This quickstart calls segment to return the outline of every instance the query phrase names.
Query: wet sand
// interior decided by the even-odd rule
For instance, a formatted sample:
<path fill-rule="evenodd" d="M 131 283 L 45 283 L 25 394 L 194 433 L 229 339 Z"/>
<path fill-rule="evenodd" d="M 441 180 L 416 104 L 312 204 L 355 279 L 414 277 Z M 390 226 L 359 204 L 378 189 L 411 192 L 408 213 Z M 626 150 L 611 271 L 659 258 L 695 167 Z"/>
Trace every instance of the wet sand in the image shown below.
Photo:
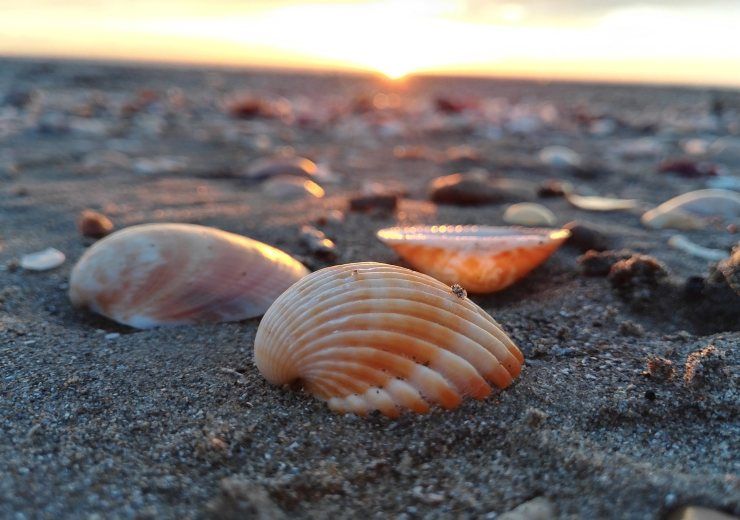
<path fill-rule="evenodd" d="M 692 317 L 693 304 L 682 289 L 688 276 L 706 276 L 711 263 L 666 246 L 671 230 L 646 230 L 639 222 L 641 212 L 677 194 L 706 187 L 710 178 L 655 173 L 660 159 L 685 155 L 681 148 L 690 139 L 730 143 L 701 156 L 740 175 L 740 94 L 731 91 L 470 80 L 417 79 L 400 86 L 361 76 L 305 76 L 245 71 L 160 69 L 83 64 L 3 61 L 0 67 L 0 94 L 17 93 L 0 108 L 0 516 L 12 518 L 183 518 L 216 517 L 387 518 L 491 518 L 535 497 L 547 497 L 560 518 L 661 518 L 680 505 L 697 504 L 740 515 L 738 394 L 740 317 L 715 320 Z M 671 291 L 655 291 L 638 305 L 614 289 L 605 277 L 585 277 L 576 259 L 583 251 L 565 246 L 526 279 L 501 293 L 470 297 L 498 320 L 528 359 L 515 385 L 483 401 L 466 400 L 460 409 L 399 418 L 339 416 L 307 394 L 268 385 L 252 363 L 252 343 L 260 320 L 138 331 L 72 308 L 67 297 L 69 271 L 92 240 L 81 237 L 74 224 L 80 210 L 93 208 L 109 216 L 118 228 L 146 222 L 187 222 L 213 226 L 263 241 L 298 257 L 312 269 L 354 261 L 404 262 L 375 238 L 377 229 L 399 224 L 501 224 L 506 203 L 471 207 L 432 204 L 425 189 L 432 178 L 475 167 L 535 183 L 555 179 L 569 181 L 581 192 L 641 200 L 636 210 L 605 213 L 584 212 L 560 197 L 535 199 L 555 212 L 559 225 L 574 220 L 599 226 L 608 236 L 610 249 L 626 248 L 653 256 L 667 267 Z M 322 199 L 272 200 L 239 174 L 254 158 L 289 150 L 327 165 L 334 174 Z M 224 111 L 220 100 L 242 89 L 279 106 L 280 118 L 235 119 Z M 370 182 L 405 192 L 396 211 L 349 212 L 347 202 Z M 553 169 L 537 160 L 538 150 L 556 144 L 570 147 L 596 166 L 592 172 Z M 332 263 L 313 256 L 300 241 L 300 227 L 314 224 L 335 241 L 339 255 Z M 56 270 L 34 273 L 16 267 L 19 257 L 52 246 L 67 254 L 67 262 Z M 684 382 L 685 365 L 690 354 L 712 345 L 722 354 L 698 381 Z M 716 225 L 711 230 L 682 232 L 696 243 L 729 251 L 739 236 Z M 670 359 L 677 372 L 672 379 L 644 375 L 649 357 Z M 393 156 L 397 145 L 422 145 L 440 153 L 413 161 Z M 434 109 L 440 95 L 474 104 L 461 113 Z M 616 153 L 639 139 L 656 146 L 655 154 Z M 454 158 L 448 147 L 470 145 L 479 157 Z M 344 212 L 343 222 L 323 222 L 330 209 Z"/>

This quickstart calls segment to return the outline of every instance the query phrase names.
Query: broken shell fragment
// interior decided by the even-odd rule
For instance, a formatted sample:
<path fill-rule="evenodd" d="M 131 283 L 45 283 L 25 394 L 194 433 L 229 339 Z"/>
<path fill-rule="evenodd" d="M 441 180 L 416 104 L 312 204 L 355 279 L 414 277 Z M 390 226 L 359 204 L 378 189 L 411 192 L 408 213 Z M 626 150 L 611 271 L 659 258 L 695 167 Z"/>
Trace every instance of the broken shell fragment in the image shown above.
<path fill-rule="evenodd" d="M 637 206 L 638 201 L 634 199 L 621 199 L 597 196 L 583 196 L 573 193 L 566 193 L 566 198 L 570 204 L 579 209 L 590 211 L 600 211 L 604 212 L 626 210 L 631 209 Z"/>
<path fill-rule="evenodd" d="M 507 223 L 511 224 L 527 226 L 552 226 L 556 224 L 557 219 L 554 213 L 547 208 L 541 205 L 533 203 L 520 203 L 509 206 L 506 210 L 503 216 L 503 220 Z"/>
<path fill-rule="evenodd" d="M 383 229 L 377 232 L 378 238 L 393 249 L 416 269 L 448 284 L 458 283 L 466 290 L 473 293 L 487 293 L 501 290 L 521 279 L 543 262 L 570 236 L 570 232 L 563 229 L 529 228 L 482 226 L 459 226 L 443 225 L 426 227 L 400 227 Z"/>
<path fill-rule="evenodd" d="M 647 227 L 655 229 L 669 228 L 687 230 L 706 228 L 710 223 L 710 218 L 715 217 L 731 220 L 740 218 L 740 194 L 734 191 L 721 189 L 705 189 L 686 193 L 669 200 L 655 208 L 648 211 L 641 217 L 641 222 Z"/>
<path fill-rule="evenodd" d="M 267 158 L 259 159 L 252 163 L 244 173 L 242 177 L 255 180 L 263 180 L 274 177 L 281 176 L 295 176 L 307 178 L 312 178 L 318 173 L 318 166 L 311 160 L 301 157 L 289 157 L 287 158 Z"/>
<path fill-rule="evenodd" d="M 309 272 L 305 267 L 286 253 L 261 242 L 213 228 L 186 224 L 151 224 L 130 227 L 112 234 L 90 247 L 75 266 L 71 274 L 69 295 L 74 306 L 86 308 L 121 323 L 138 328 L 206 322 L 236 321 L 261 315 L 284 290 Z"/>
<path fill-rule="evenodd" d="M 263 186 L 263 192 L 271 198 L 282 199 L 293 199 L 307 197 L 322 198 L 325 194 L 324 189 L 316 183 L 308 179 L 292 175 L 280 175 L 265 182 Z"/>
<path fill-rule="evenodd" d="M 41 251 L 24 255 L 20 258 L 20 266 L 24 269 L 32 271 L 45 271 L 53 269 L 63 264 L 66 258 L 62 252 L 54 248 L 49 247 Z"/>
<path fill-rule="evenodd" d="M 397 417 L 403 410 L 426 413 L 433 403 L 447 409 L 457 408 L 465 395 L 482 400 L 491 393 L 490 383 L 500 388 L 508 387 L 520 372 L 524 357 L 493 318 L 459 292 L 430 277 L 404 268 L 380 263 L 366 262 L 329 267 L 307 276 L 282 294 L 267 311 L 259 326 L 254 343 L 254 362 L 266 379 L 274 384 L 302 383 L 305 390 L 327 403 L 333 411 L 363 415 L 376 410 L 390 417 Z"/>

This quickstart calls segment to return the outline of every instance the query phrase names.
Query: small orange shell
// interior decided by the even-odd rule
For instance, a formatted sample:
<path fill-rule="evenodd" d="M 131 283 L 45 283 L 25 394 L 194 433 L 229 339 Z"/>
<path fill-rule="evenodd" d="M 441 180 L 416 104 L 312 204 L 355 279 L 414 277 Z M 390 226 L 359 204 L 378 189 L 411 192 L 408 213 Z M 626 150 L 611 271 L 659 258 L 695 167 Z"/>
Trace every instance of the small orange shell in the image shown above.
<path fill-rule="evenodd" d="M 447 284 L 459 284 L 466 290 L 473 293 L 488 293 L 504 289 L 522 278 L 547 259 L 571 234 L 568 230 L 560 229 L 478 226 L 460 226 L 443 225 L 426 227 L 403 227 L 389 228 L 378 231 L 377 237 L 392 248 L 415 268 Z"/>
<path fill-rule="evenodd" d="M 287 254 L 266 244 L 235 234 L 204 226 L 184 224 L 149 224 L 130 227 L 112 234 L 90 247 L 75 266 L 71 274 L 69 295 L 74 306 L 88 308 L 118 322 L 138 328 L 206 322 L 236 321 L 261 315 L 283 291 L 309 272 L 305 267 Z"/>
<path fill-rule="evenodd" d="M 395 418 L 405 409 L 421 413 L 428 411 L 430 403 L 450 409 L 457 407 L 465 396 L 483 399 L 491 393 L 489 382 L 502 389 L 510 385 L 519 373 L 524 359 L 520 351 L 501 329 L 497 322 L 466 297 L 431 277 L 397 266 L 368 262 L 334 266 L 315 272 L 299 281 L 280 296 L 264 315 L 257 332 L 254 347 L 255 364 L 268 381 L 275 384 L 286 384 L 299 380 L 307 391 L 325 402 L 335 411 L 363 414 L 376 410 Z"/>

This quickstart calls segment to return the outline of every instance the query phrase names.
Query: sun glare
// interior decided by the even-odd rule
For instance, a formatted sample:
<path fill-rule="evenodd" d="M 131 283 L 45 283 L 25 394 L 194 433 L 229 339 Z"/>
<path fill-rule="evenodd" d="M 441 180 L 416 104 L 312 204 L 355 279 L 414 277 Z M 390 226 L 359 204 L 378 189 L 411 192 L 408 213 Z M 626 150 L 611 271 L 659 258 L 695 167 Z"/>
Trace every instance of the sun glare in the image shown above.
<path fill-rule="evenodd" d="M 250 2 L 183 0 L 176 11 L 167 0 L 152 0 L 144 3 L 111 1 L 108 9 L 92 12 L 82 0 L 47 1 L 43 11 L 18 7 L 0 15 L 0 53 L 175 61 L 181 62 L 374 71 L 393 79 L 420 72 L 465 73 L 563 78 L 678 81 L 740 85 L 740 48 L 735 43 L 740 7 L 727 8 L 719 18 L 715 11 L 687 7 L 649 6 L 615 6 L 590 19 L 542 18 L 542 10 L 516 0 L 489 3 L 458 0 L 373 0 Z"/>

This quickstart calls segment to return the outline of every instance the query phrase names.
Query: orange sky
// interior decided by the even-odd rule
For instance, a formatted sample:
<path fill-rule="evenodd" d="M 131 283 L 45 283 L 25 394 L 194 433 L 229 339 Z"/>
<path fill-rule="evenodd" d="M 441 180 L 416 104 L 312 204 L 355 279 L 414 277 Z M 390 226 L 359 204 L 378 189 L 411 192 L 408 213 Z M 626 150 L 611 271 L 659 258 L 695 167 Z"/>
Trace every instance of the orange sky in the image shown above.
<path fill-rule="evenodd" d="M 520 0 L 499 2 L 488 0 L 319 0 L 304 2 L 289 0 L 26 0 L 0 0 L 0 54 L 103 58 L 267 66 L 379 71 L 393 77 L 415 72 L 445 73 L 729 85 L 740 86 L 740 0 Z"/>

